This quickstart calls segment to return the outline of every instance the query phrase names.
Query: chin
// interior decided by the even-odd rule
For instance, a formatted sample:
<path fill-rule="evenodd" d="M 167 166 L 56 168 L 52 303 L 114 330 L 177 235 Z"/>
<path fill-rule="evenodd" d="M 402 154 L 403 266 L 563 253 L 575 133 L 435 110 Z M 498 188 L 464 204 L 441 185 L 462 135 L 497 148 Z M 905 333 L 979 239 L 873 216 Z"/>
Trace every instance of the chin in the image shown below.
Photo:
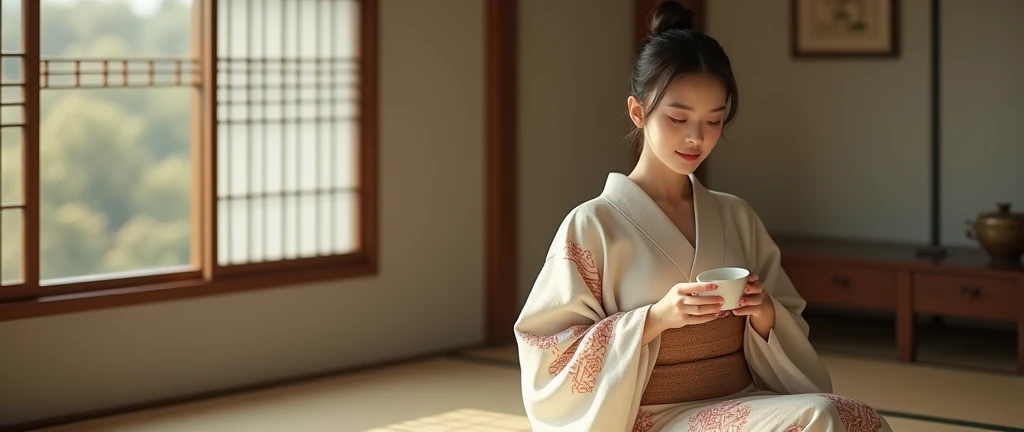
<path fill-rule="evenodd" d="M 685 167 L 677 166 L 670 167 L 673 171 L 680 175 L 684 176 L 688 176 L 691 174 L 695 173 L 699 163 L 697 163 L 690 166 Z"/>
<path fill-rule="evenodd" d="M 680 175 L 687 176 L 694 173 L 703 161 L 704 157 L 692 162 L 688 162 L 679 158 L 679 157 L 674 154 L 668 156 L 671 158 L 668 162 L 663 157 L 661 162 L 674 172 Z"/>
<path fill-rule="evenodd" d="M 678 174 L 683 176 L 687 176 L 694 173 L 699 166 L 699 161 L 692 163 L 682 163 L 666 164 L 672 171 Z"/>

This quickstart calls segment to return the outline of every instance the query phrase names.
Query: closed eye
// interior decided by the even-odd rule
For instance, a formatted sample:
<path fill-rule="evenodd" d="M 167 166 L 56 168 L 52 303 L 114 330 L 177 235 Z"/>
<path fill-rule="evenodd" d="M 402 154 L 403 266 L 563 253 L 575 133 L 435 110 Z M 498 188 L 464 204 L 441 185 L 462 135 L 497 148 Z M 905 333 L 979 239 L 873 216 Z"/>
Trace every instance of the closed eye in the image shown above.
<path fill-rule="evenodd" d="M 670 120 L 674 123 L 679 123 L 677 124 L 686 123 L 687 120 L 683 119 L 678 119 L 671 117 L 670 116 Z"/>
<path fill-rule="evenodd" d="M 709 121 L 708 124 L 711 125 L 719 125 L 723 122 L 720 120 L 718 121 Z"/>

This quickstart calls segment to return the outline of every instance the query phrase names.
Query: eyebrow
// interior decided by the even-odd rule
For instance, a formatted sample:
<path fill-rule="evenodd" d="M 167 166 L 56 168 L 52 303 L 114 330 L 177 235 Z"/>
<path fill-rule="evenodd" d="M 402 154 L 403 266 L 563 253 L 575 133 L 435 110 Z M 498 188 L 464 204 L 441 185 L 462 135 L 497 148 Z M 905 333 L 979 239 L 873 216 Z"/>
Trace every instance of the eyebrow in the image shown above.
<path fill-rule="evenodd" d="M 694 108 L 677 102 L 673 102 L 668 104 L 669 107 L 672 107 L 690 111 L 695 111 Z M 714 109 L 710 112 L 717 112 L 726 110 L 726 106 L 721 106 Z"/>

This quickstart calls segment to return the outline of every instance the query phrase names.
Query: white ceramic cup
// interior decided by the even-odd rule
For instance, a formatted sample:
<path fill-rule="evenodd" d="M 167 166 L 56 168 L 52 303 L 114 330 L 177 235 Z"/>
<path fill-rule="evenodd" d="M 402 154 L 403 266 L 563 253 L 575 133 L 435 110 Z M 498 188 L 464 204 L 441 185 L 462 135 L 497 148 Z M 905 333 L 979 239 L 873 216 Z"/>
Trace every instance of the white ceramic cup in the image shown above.
<path fill-rule="evenodd" d="M 709 270 L 701 273 L 696 278 L 698 283 L 713 283 L 718 286 L 716 290 L 702 292 L 697 295 L 702 296 L 721 296 L 724 301 L 721 310 L 731 310 L 739 307 L 738 302 L 744 294 L 744 289 L 747 283 L 750 272 L 746 269 L 735 267 L 726 267 Z"/>

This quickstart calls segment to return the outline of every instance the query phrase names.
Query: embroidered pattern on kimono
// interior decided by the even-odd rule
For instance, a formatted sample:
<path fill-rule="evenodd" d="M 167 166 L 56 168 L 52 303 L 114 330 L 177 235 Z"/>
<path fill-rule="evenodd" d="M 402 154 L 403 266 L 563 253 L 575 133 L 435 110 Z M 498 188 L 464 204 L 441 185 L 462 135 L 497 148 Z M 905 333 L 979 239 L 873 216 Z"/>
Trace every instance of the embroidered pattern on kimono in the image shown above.
<path fill-rule="evenodd" d="M 737 401 L 727 401 L 702 410 L 690 419 L 689 423 L 688 432 L 739 432 L 746 424 L 752 408 L 747 404 Z"/>
<path fill-rule="evenodd" d="M 648 432 L 653 426 L 653 415 L 650 411 L 640 410 L 638 414 L 631 432 Z"/>
<path fill-rule="evenodd" d="M 873 408 L 859 401 L 833 394 L 823 394 L 822 397 L 829 400 L 836 408 L 839 413 L 840 419 L 847 431 L 848 432 L 877 432 L 882 426 L 880 416 Z"/>
<path fill-rule="evenodd" d="M 571 239 L 567 239 L 566 244 L 566 258 L 573 262 L 590 291 L 599 303 L 603 301 L 601 276 L 593 257 L 591 251 L 582 249 L 578 244 Z"/>

